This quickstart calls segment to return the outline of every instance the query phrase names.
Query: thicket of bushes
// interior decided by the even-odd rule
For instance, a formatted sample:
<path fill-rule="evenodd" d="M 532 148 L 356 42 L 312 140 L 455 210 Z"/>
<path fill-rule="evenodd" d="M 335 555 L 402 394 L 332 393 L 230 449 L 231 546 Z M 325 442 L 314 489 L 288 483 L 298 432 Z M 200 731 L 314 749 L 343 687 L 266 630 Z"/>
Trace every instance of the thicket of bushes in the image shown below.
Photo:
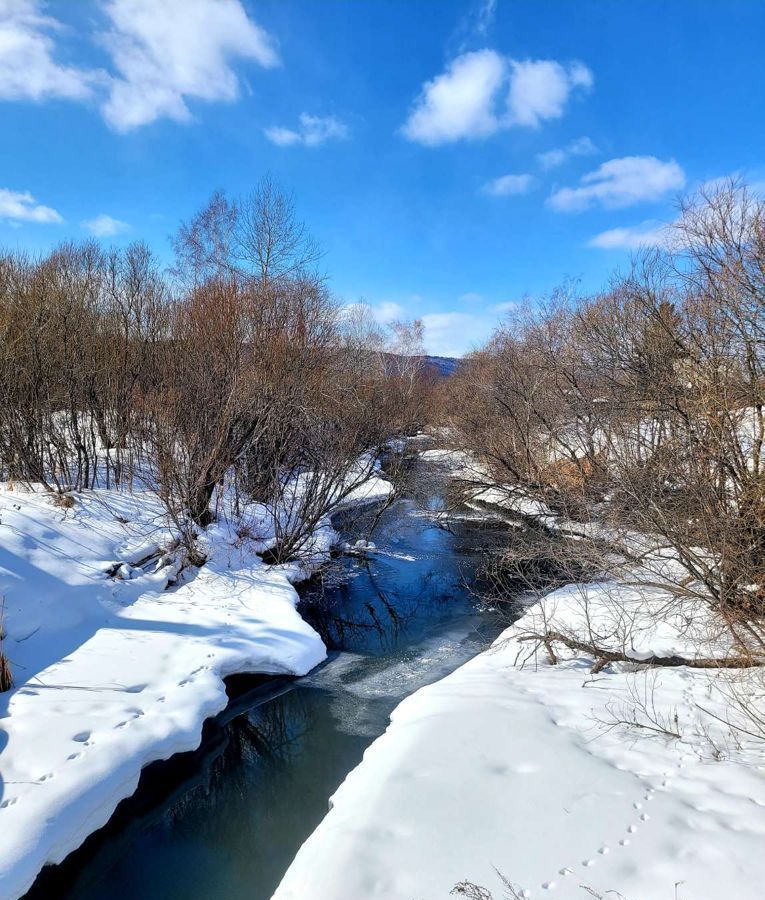
<path fill-rule="evenodd" d="M 391 357 L 387 350 L 416 347 L 418 328 L 400 323 L 392 342 L 360 307 L 349 312 L 336 304 L 316 270 L 318 253 L 287 197 L 267 179 L 249 196 L 233 202 L 220 193 L 175 235 L 175 269 L 165 272 L 147 247 L 138 242 L 122 250 L 105 250 L 96 243 L 66 244 L 41 259 L 10 251 L 0 255 L 0 480 L 41 484 L 57 492 L 140 484 L 155 487 L 178 524 L 187 529 L 209 524 L 224 481 L 236 495 L 272 505 L 279 539 L 274 558 L 292 558 L 301 551 L 313 526 L 341 496 L 370 477 L 375 454 L 389 438 L 415 425 L 421 413 L 419 362 L 408 355 Z M 293 490 L 297 475 L 302 479 L 300 492 Z"/>
<path fill-rule="evenodd" d="M 761 620 L 765 611 L 765 273 L 765 204 L 742 184 L 732 182 L 705 190 L 684 202 L 663 249 L 642 252 L 627 273 L 615 276 L 603 293 L 581 297 L 564 287 L 545 303 L 524 309 L 501 327 L 486 348 L 472 356 L 453 381 L 450 423 L 456 444 L 473 452 L 489 471 L 493 481 L 541 502 L 569 519 L 610 525 L 609 534 L 642 532 L 657 539 L 650 548 L 665 547 L 676 562 L 656 578 L 677 596 L 702 598 L 732 622 Z"/>

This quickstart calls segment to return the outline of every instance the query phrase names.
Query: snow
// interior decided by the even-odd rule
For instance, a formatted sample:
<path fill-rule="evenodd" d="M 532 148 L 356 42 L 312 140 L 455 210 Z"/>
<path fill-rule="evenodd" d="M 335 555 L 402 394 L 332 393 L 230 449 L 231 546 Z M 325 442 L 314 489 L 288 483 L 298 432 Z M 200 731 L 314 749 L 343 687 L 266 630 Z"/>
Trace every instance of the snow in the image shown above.
<path fill-rule="evenodd" d="M 328 815 L 302 847 L 276 893 L 273 900 L 357 900 L 361 897 L 395 900 L 439 900 L 464 879 L 486 887 L 497 900 L 506 896 L 498 871 L 525 897 L 623 896 L 627 900 L 753 900 L 762 896 L 765 864 L 761 849 L 765 833 L 765 794 L 761 746 L 722 723 L 732 714 L 721 675 L 685 667 L 649 671 L 615 665 L 590 675 L 593 660 L 562 653 L 556 666 L 518 637 L 548 621 L 562 630 L 578 627 L 585 609 L 595 630 L 608 634 L 620 587 L 606 584 L 582 588 L 572 585 L 552 593 L 503 634 L 494 646 L 439 682 L 419 690 L 396 707 L 387 732 L 372 745 L 332 798 Z M 678 619 L 655 631 L 640 629 L 640 652 L 689 651 L 689 640 Z M 645 623 L 665 599 L 658 593 L 631 594 L 621 598 L 627 608 L 640 602 L 639 621 Z M 626 717 L 650 726 L 652 717 L 680 738 L 618 723 Z"/>
<path fill-rule="evenodd" d="M 422 450 L 419 455 L 422 460 L 444 466 L 453 469 L 458 469 L 468 463 L 470 458 L 466 452 L 439 447 Z"/>
<path fill-rule="evenodd" d="M 621 896 L 627 900 L 759 900 L 765 880 L 765 783 L 761 742 L 726 724 L 740 715 L 730 701 L 735 692 L 752 698 L 764 691 L 757 672 L 724 673 L 684 668 L 649 670 L 613 664 L 592 675 L 593 660 L 556 646 L 557 666 L 521 637 L 545 626 L 641 657 L 728 651 L 707 613 L 691 604 L 670 603 L 662 590 L 605 582 L 559 589 L 536 604 L 490 648 L 435 684 L 423 687 L 396 707 L 389 728 L 335 793 L 329 813 L 298 853 L 273 900 L 441 900 L 463 879 L 482 885 L 498 900 L 506 895 L 499 872 L 525 897 Z M 0 489 L 0 596 L 4 597 L 5 644 L 17 686 L 1 696 L 0 897 L 18 898 L 46 863 L 58 862 L 107 821 L 119 801 L 134 791 L 143 765 L 198 746 L 203 721 L 226 707 L 224 677 L 237 671 L 304 675 L 327 655 L 319 636 L 297 615 L 294 585 L 320 563 L 338 539 L 327 519 L 318 524 L 304 561 L 268 567 L 256 554 L 273 545 L 272 511 L 255 506 L 244 512 L 247 540 L 225 516 L 200 538 L 208 562 L 199 570 L 179 572 L 179 554 L 164 551 L 172 536 L 155 496 L 147 492 L 92 491 L 78 495 L 72 509 L 57 507 L 46 494 Z M 477 500 L 547 516 L 528 499 L 477 484 Z M 387 498 L 392 487 L 377 476 L 343 499 L 342 506 Z M 358 691 L 395 690 L 424 681 L 404 667 L 388 684 L 363 684 Z M 423 456 L 458 472 L 471 462 L 428 449 Z M 657 571 L 674 563 L 658 554 L 649 567 Z M 367 541 L 351 549 L 360 553 L 379 552 Z M 353 697 L 347 714 L 359 713 L 360 697 Z"/>
<path fill-rule="evenodd" d="M 156 554 L 172 538 L 156 496 L 148 492 L 92 491 L 77 495 L 73 509 L 56 507 L 50 495 L 2 488 L 0 492 L 0 597 L 4 597 L 4 648 L 13 670 L 16 688 L 0 696 L 0 778 L 0 896 L 8 900 L 25 893 L 44 864 L 59 862 L 108 820 L 119 801 L 133 793 L 144 765 L 198 747 L 204 720 L 225 708 L 227 700 L 223 677 L 238 672 L 302 675 L 327 656 L 321 639 L 296 611 L 298 596 L 292 585 L 324 559 L 337 537 L 325 519 L 315 531 L 309 561 L 267 567 L 255 552 L 272 543 L 265 508 L 250 510 L 246 522 L 257 531 L 253 540 L 242 540 L 227 520 L 212 526 L 199 538 L 208 561 L 199 571 L 178 573 L 178 553 Z M 392 487 L 377 475 L 344 499 L 343 506 L 385 498 Z"/>
<path fill-rule="evenodd" d="M 425 461 L 440 468 L 452 477 L 462 480 L 471 487 L 466 489 L 466 505 L 476 508 L 483 506 L 493 506 L 518 516 L 535 519 L 545 523 L 554 522 L 555 516 L 547 506 L 515 486 L 496 484 L 485 466 L 468 451 L 439 447 L 421 451 L 420 457 Z"/>

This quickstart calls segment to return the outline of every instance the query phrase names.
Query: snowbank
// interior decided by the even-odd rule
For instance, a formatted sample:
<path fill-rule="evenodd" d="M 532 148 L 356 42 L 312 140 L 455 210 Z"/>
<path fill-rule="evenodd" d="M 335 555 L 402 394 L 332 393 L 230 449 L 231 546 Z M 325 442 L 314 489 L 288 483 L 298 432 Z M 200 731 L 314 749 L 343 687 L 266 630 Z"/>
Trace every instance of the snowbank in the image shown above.
<path fill-rule="evenodd" d="M 433 448 L 420 452 L 420 458 L 439 467 L 453 477 L 460 479 L 471 486 L 465 488 L 465 505 L 480 509 L 484 506 L 491 506 L 521 517 L 531 518 L 547 524 L 555 522 L 556 518 L 553 512 L 543 503 L 525 493 L 522 489 L 508 485 L 499 485 L 495 483 L 484 465 L 467 451 L 444 448 Z"/>
<path fill-rule="evenodd" d="M 44 864 L 60 862 L 92 832 L 106 823 L 119 801 L 134 792 L 142 766 L 198 746 L 204 720 L 226 707 L 225 676 L 238 672 L 303 675 L 326 657 L 323 642 L 296 612 L 297 595 L 291 583 L 306 573 L 304 563 L 267 567 L 254 551 L 267 541 L 240 540 L 228 525 L 211 526 L 201 540 L 209 562 L 193 577 L 179 576 L 171 558 L 155 554 L 170 538 L 160 506 L 152 494 L 96 491 L 79 495 L 71 509 L 54 506 L 51 496 L 1 489 L 0 494 L 0 597 L 4 597 L 5 649 L 14 673 L 16 689 L 0 695 L 0 897 L 9 900 L 24 894 Z M 386 496 L 391 488 L 382 478 L 375 478 L 343 502 L 365 502 Z M 325 520 L 314 537 L 314 562 L 320 562 L 336 537 Z"/>
<path fill-rule="evenodd" d="M 529 644 L 518 642 L 519 631 L 536 628 L 543 609 L 535 606 L 490 649 L 442 680 L 417 692 L 396 708 L 387 732 L 375 742 L 332 798 L 330 812 L 298 853 L 273 900 L 358 900 L 363 897 L 391 900 L 445 900 L 457 883 L 467 879 L 490 890 L 496 900 L 506 896 L 498 872 L 502 872 L 521 897 L 623 896 L 627 900 L 759 900 L 765 880 L 765 786 L 760 745 L 743 742 L 710 714 L 726 717 L 726 705 L 710 673 L 682 668 L 636 673 L 606 670 L 590 675 L 592 660 L 565 658 L 552 667 L 543 655 L 529 660 Z M 596 586 L 584 591 L 570 586 L 548 596 L 546 615 L 569 625 L 576 623 L 584 606 L 597 618 L 599 606 L 607 622 L 614 587 Z M 661 725 L 682 735 L 678 738 L 616 723 L 632 715 L 642 702 Z M 659 631 L 657 649 L 678 648 L 686 640 L 678 624 Z M 644 630 L 639 650 L 646 653 L 651 640 Z M 645 725 L 651 721 L 638 710 L 636 716 Z"/>

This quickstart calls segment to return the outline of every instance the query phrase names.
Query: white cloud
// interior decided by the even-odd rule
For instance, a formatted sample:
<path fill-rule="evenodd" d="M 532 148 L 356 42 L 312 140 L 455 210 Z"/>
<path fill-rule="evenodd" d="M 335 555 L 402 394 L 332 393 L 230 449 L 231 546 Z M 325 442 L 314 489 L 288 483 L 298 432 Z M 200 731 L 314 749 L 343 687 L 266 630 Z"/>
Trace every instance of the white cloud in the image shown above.
<path fill-rule="evenodd" d="M 528 192 L 534 184 L 534 178 L 529 174 L 509 174 L 494 179 L 488 182 L 483 186 L 482 191 L 491 196 L 505 196 L 522 194 Z"/>
<path fill-rule="evenodd" d="M 568 152 L 573 155 L 586 155 L 593 154 L 598 152 L 598 148 L 590 138 L 586 136 L 583 136 L 571 142 L 568 146 Z"/>
<path fill-rule="evenodd" d="M 497 130 L 498 123 L 493 110 L 495 97 L 505 79 L 506 67 L 504 59 L 493 50 L 486 49 L 464 54 L 454 59 L 445 72 L 425 84 L 413 110 L 403 128 L 404 135 L 410 140 L 429 145 L 488 136 Z"/>
<path fill-rule="evenodd" d="M 453 308 L 438 312 L 421 312 L 426 301 L 419 294 L 413 293 L 400 301 L 383 301 L 373 304 L 363 302 L 346 305 L 343 309 L 353 311 L 361 307 L 369 311 L 378 324 L 385 326 L 396 320 L 408 321 L 419 317 L 424 327 L 424 344 L 427 354 L 458 357 L 484 344 L 507 312 L 518 307 L 514 302 L 494 304 L 477 292 L 466 292 L 459 296 L 454 305 L 462 305 L 463 309 Z"/>
<path fill-rule="evenodd" d="M 542 169 L 547 170 L 558 167 L 571 156 L 581 156 L 593 154 L 598 152 L 597 148 L 589 137 L 584 136 L 571 142 L 565 147 L 555 149 L 537 154 L 537 161 Z"/>
<path fill-rule="evenodd" d="M 516 301 L 508 301 L 501 303 L 497 304 L 493 307 L 495 312 L 501 313 L 505 313 L 513 311 L 519 308 L 520 304 Z"/>
<path fill-rule="evenodd" d="M 571 93 L 577 88 L 588 90 L 592 87 L 594 79 L 590 70 L 580 62 L 565 66 L 552 60 L 511 61 L 512 69 L 508 99 L 509 123 L 531 127 L 538 127 L 542 121 L 561 117 Z"/>
<path fill-rule="evenodd" d="M 352 312 L 360 308 L 368 310 L 376 322 L 381 325 L 386 325 L 396 320 L 402 320 L 407 318 L 407 313 L 403 306 L 396 302 L 392 301 L 383 301 L 377 304 L 369 304 L 364 301 L 357 303 L 347 304 L 344 308 L 347 312 Z M 414 297 L 413 300 L 418 300 L 418 297 Z"/>
<path fill-rule="evenodd" d="M 580 181 L 580 186 L 573 188 L 565 187 L 554 192 L 548 200 L 549 206 L 560 211 L 579 211 L 598 204 L 608 208 L 622 208 L 644 201 L 658 200 L 669 192 L 683 188 L 686 180 L 682 168 L 673 160 L 664 162 L 652 156 L 634 156 L 615 159 L 605 162 L 596 170 L 584 176 Z"/>
<path fill-rule="evenodd" d="M 477 8 L 474 14 L 474 30 L 477 35 L 485 37 L 494 21 L 496 13 L 497 0 L 479 0 Z"/>
<path fill-rule="evenodd" d="M 500 304 L 496 306 L 474 308 L 470 313 L 457 310 L 422 314 L 420 310 L 424 300 L 419 294 L 413 294 L 403 302 L 387 301 L 371 304 L 363 302 L 345 305 L 344 310 L 352 312 L 362 307 L 368 310 L 379 325 L 386 326 L 397 320 L 405 321 L 418 318 L 424 323 L 424 345 L 427 354 L 443 356 L 461 356 L 485 342 L 499 322 L 501 315 L 510 305 Z M 459 298 L 460 303 L 464 302 L 471 306 L 479 303 L 483 304 L 484 298 L 475 293 L 466 293 Z"/>
<path fill-rule="evenodd" d="M 495 19 L 497 4 L 497 0 L 474 0 L 461 18 L 453 34 L 447 43 L 451 47 L 455 48 L 456 52 L 448 54 L 454 56 L 464 53 L 476 41 L 484 42 Z"/>
<path fill-rule="evenodd" d="M 266 68 L 278 66 L 279 58 L 269 35 L 248 16 L 240 0 L 132 0 L 107 0 L 104 7 L 111 26 L 103 40 L 119 75 L 111 81 L 109 96 L 101 109 L 107 122 L 118 131 L 127 131 L 163 118 L 185 121 L 191 117 L 186 100 L 233 101 L 239 94 L 239 81 L 230 61 L 236 58 L 251 59 Z"/>
<path fill-rule="evenodd" d="M 111 58 L 116 74 L 61 65 L 54 59 L 55 43 L 51 35 L 65 31 L 57 20 L 43 13 L 43 0 L 0 0 L 0 99 L 22 99 L 41 100 L 56 98 L 84 101 L 100 94 L 101 110 L 108 124 L 118 131 L 127 131 L 163 118 L 185 121 L 192 117 L 186 102 L 191 99 L 210 101 L 234 101 L 239 93 L 239 80 L 230 63 L 236 59 L 249 59 L 268 69 L 280 63 L 271 37 L 247 15 L 241 0 L 103 0 L 101 6 L 109 24 L 99 38 Z"/>
<path fill-rule="evenodd" d="M 346 139 L 349 134 L 348 127 L 343 123 L 334 117 L 321 117 L 301 113 L 299 131 L 277 126 L 265 129 L 264 133 L 270 141 L 280 146 L 288 146 L 299 144 L 306 146 L 317 146 L 331 139 Z"/>
<path fill-rule="evenodd" d="M 490 314 L 477 315 L 456 311 L 426 314 L 421 317 L 424 325 L 424 343 L 429 354 L 441 356 L 461 356 L 485 342 L 497 324 L 497 316 Z"/>
<path fill-rule="evenodd" d="M 499 130 L 515 126 L 537 127 L 543 120 L 561 117 L 573 90 L 590 89 L 594 80 L 589 69 L 580 63 L 564 65 L 550 60 L 517 61 L 503 56 L 489 48 L 461 54 L 449 64 L 446 71 L 425 83 L 402 130 L 404 136 L 413 141 L 431 146 L 459 140 L 469 140 L 488 137 Z M 504 86 L 508 91 L 505 101 L 500 95 Z"/>
<path fill-rule="evenodd" d="M 6 219 L 16 222 L 30 222 L 46 224 L 63 222 L 62 216 L 54 209 L 37 203 L 32 195 L 28 192 L 19 192 L 6 189 L 0 189 L 0 219 Z"/>
<path fill-rule="evenodd" d="M 539 164 L 542 169 L 547 170 L 558 167 L 567 159 L 568 155 L 566 149 L 558 148 L 546 152 L 538 153 L 536 157 Z"/>
<path fill-rule="evenodd" d="M 61 25 L 53 18 L 43 14 L 41 0 L 0 0 L 0 98 L 7 100 L 30 100 L 39 101 L 52 98 L 82 100 L 89 97 L 98 74 L 59 64 L 54 59 L 55 44 L 49 33 L 61 30 Z"/>
<path fill-rule="evenodd" d="M 634 226 L 618 227 L 604 231 L 592 237 L 588 242 L 588 246 L 601 249 L 620 249 L 635 250 L 643 248 L 657 248 L 674 251 L 682 250 L 691 239 L 683 229 L 683 215 L 668 222 L 646 221 Z M 693 191 L 685 200 L 691 204 L 694 216 L 707 216 L 706 206 L 708 198 L 714 197 L 719 190 L 727 193 L 731 188 L 734 192 L 730 209 L 737 228 L 746 228 L 748 223 L 752 224 L 754 220 L 746 210 L 743 190 L 745 186 L 749 199 L 762 200 L 765 193 L 765 182 L 747 183 L 740 172 L 733 172 L 728 175 L 710 179 L 694 185 Z"/>
<path fill-rule="evenodd" d="M 654 223 L 645 223 L 640 226 L 623 227 L 615 228 L 601 232 L 589 240 L 588 246 L 601 249 L 621 249 L 636 250 L 641 248 L 662 247 L 670 246 L 670 232 L 667 225 L 658 225 Z"/>
<path fill-rule="evenodd" d="M 114 218 L 106 214 L 102 214 L 92 219 L 83 221 L 81 225 L 95 236 L 100 237 L 112 236 L 129 229 L 128 223 Z"/>
<path fill-rule="evenodd" d="M 377 321 L 382 324 L 386 324 L 399 319 L 404 319 L 406 315 L 404 308 L 398 303 L 391 301 L 384 301 L 372 308 L 373 313 Z"/>

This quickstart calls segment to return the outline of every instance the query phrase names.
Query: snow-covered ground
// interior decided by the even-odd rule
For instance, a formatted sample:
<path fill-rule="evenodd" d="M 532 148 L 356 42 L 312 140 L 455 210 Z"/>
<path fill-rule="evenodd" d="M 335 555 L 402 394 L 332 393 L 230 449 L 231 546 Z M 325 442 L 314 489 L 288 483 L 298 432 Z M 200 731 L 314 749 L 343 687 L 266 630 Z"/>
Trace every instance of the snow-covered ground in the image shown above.
<path fill-rule="evenodd" d="M 73 508 L 57 507 L 48 494 L 0 489 L 0 597 L 4 598 L 4 648 L 12 667 L 16 687 L 0 697 L 0 898 L 10 900 L 23 894 L 44 864 L 58 862 L 107 821 L 119 801 L 134 792 L 142 766 L 198 746 L 204 720 L 223 709 L 227 701 L 223 677 L 236 672 L 304 674 L 326 657 L 323 643 L 296 611 L 297 595 L 291 583 L 306 574 L 306 565 L 266 566 L 254 551 L 268 545 L 267 533 L 243 540 L 228 523 L 211 526 L 200 540 L 209 561 L 200 569 L 178 575 L 174 554 L 155 555 L 172 538 L 155 495 L 145 492 L 92 491 L 77 495 Z M 376 476 L 343 502 L 367 502 L 387 496 L 391 485 Z M 317 564 L 336 538 L 326 520 L 317 530 L 311 547 Z M 268 520 L 256 512 L 246 519 L 251 531 Z"/>
<path fill-rule="evenodd" d="M 487 469 L 467 451 L 436 447 L 422 451 L 420 455 L 422 459 L 441 468 L 451 476 L 462 480 L 471 487 L 465 489 L 465 501 L 467 505 L 477 508 L 488 506 L 503 510 L 521 517 L 531 518 L 546 524 L 554 525 L 556 520 L 551 510 L 537 499 L 533 498 L 518 488 L 507 485 L 499 485 L 493 482 Z"/>
<path fill-rule="evenodd" d="M 597 632 L 608 635 L 620 608 L 637 610 L 636 652 L 692 652 L 694 642 L 681 616 L 653 630 L 649 622 L 666 598 L 630 592 L 620 597 L 614 584 L 557 590 L 504 633 L 494 646 L 436 684 L 421 689 L 395 709 L 391 724 L 333 796 L 329 814 L 299 852 L 273 900 L 442 900 L 463 880 L 483 886 L 498 900 L 510 896 L 498 873 L 523 897 L 618 897 L 634 900 L 760 900 L 765 882 L 765 785 L 762 744 L 721 723 L 732 714 L 720 674 L 686 668 L 626 671 L 622 665 L 591 674 L 593 660 L 560 651 L 557 666 L 517 638 L 551 620 L 564 630 L 580 626 L 585 615 Z M 634 719 L 644 727 L 618 724 L 620 719 Z"/>
<path fill-rule="evenodd" d="M 388 730 L 336 792 L 328 816 L 299 852 L 273 900 L 440 900 L 464 880 L 483 886 L 497 900 L 506 896 L 500 872 L 520 897 L 622 897 L 626 900 L 756 900 L 765 881 L 765 780 L 761 742 L 728 726 L 732 690 L 751 696 L 750 675 L 677 668 L 650 671 L 617 664 L 591 674 L 592 659 L 557 648 L 558 665 L 520 638 L 547 625 L 644 658 L 651 653 L 694 655 L 709 644 L 709 621 L 689 607 L 668 607 L 666 594 L 607 584 L 561 588 L 533 607 L 493 647 L 436 684 L 421 689 L 397 707 Z M 294 583 L 322 559 L 336 537 L 325 520 L 313 535 L 311 564 L 268 566 L 254 552 L 270 545 L 266 515 L 250 509 L 246 540 L 225 518 L 202 536 L 207 565 L 178 575 L 175 556 L 155 553 L 172 538 L 152 493 L 87 492 L 70 508 L 57 507 L 47 494 L 0 490 L 0 596 L 4 597 L 5 650 L 13 666 L 16 688 L 0 697 L 0 897 L 20 897 L 45 863 L 60 861 L 109 818 L 119 800 L 133 792 L 143 765 L 198 745 L 203 721 L 227 704 L 222 678 L 234 672 L 304 674 L 326 656 L 318 635 L 297 615 Z M 391 486 L 376 478 L 348 497 L 349 504 L 381 499 Z M 462 463 L 436 450 L 424 455 L 457 471 Z"/>

